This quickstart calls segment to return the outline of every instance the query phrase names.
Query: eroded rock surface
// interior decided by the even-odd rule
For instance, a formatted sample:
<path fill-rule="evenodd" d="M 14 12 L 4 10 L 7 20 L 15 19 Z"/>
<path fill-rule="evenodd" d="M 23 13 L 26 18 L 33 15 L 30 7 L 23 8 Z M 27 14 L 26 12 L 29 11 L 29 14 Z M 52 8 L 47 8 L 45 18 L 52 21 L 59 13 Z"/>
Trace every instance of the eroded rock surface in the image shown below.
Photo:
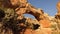
<path fill-rule="evenodd" d="M 60 34 L 59 32 L 60 32 L 59 30 L 60 29 L 59 26 L 60 26 L 60 2 L 57 3 L 57 10 L 58 11 L 57 14 L 55 16 L 50 16 L 47 13 L 44 13 L 44 11 L 42 9 L 37 8 L 31 5 L 30 3 L 29 4 L 27 0 L 0 0 L 0 9 L 2 7 L 2 8 L 9 8 L 9 9 L 13 9 L 17 15 L 18 15 L 16 16 L 17 18 L 15 20 L 17 20 L 17 21 L 15 21 L 16 22 L 15 25 L 19 25 L 16 27 L 17 29 L 14 28 L 15 30 L 13 31 L 13 29 L 11 31 L 9 27 L 7 27 L 7 32 L 5 28 L 1 33 L 1 34 L 3 33 L 3 34 L 5 34 L 5 32 L 8 34 L 8 33 L 11 34 L 12 31 L 12 34 L 28 34 L 29 33 L 29 34 L 52 34 L 52 33 L 54 34 L 55 33 L 57 32 L 57 34 Z M 23 14 L 30 14 L 33 15 L 36 19 L 27 18 L 27 17 L 26 18 L 23 16 Z M 3 25 L 4 25 L 4 23 L 3 24 L 1 20 L 0 27 L 2 28 Z M 13 23 L 10 22 L 10 24 L 13 24 L 14 25 L 14 20 L 12 19 L 12 21 Z M 12 28 L 15 27 L 15 26 L 12 27 Z M 1 32 L 2 29 L 0 29 Z M 15 30 L 18 30 L 18 31 L 15 31 Z M 8 17 L 10 17 L 10 15 Z M 19 28 L 21 28 L 20 30 Z M 8 25 L 11 26 L 11 25 Z M 6 4 L 8 4 L 6 5 Z M 15 18 L 15 17 L 14 17 Z M 8 23 L 9 24 L 9 23 Z"/>

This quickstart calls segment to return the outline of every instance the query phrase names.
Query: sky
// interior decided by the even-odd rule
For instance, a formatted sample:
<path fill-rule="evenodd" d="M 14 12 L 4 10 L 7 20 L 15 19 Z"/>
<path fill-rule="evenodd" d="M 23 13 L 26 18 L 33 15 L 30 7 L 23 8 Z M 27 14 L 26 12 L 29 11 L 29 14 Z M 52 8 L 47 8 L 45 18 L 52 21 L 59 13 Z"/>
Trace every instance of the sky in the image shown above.
<path fill-rule="evenodd" d="M 59 0 L 28 0 L 28 2 L 32 5 L 37 8 L 41 8 L 44 12 L 49 14 L 50 16 L 54 16 L 56 13 L 57 12 L 56 5 L 58 1 Z M 32 17 L 34 16 L 29 15 L 25 15 L 28 17 L 34 18 Z"/>

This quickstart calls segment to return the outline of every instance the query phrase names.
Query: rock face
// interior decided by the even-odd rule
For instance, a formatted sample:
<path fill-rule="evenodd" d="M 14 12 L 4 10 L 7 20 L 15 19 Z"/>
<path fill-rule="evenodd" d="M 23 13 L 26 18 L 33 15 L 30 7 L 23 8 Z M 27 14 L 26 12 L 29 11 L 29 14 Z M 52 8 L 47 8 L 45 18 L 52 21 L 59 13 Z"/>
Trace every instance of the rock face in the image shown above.
<path fill-rule="evenodd" d="M 11 13 L 10 13 L 10 11 L 9 12 L 6 12 L 6 14 L 9 14 L 7 15 L 8 16 L 7 19 L 9 19 L 9 20 L 7 20 L 6 24 L 4 24 L 5 22 L 3 22 L 3 21 L 6 21 L 2 19 L 2 21 L 0 21 L 1 23 L 0 23 L 0 27 L 1 27 L 0 29 L 1 34 L 8 34 L 9 33 L 9 34 L 28 34 L 29 33 L 29 34 L 54 34 L 55 33 L 56 34 L 57 33 L 57 34 L 60 34 L 60 33 L 59 33 L 60 31 L 59 30 L 60 30 L 60 2 L 57 3 L 57 10 L 58 11 L 54 18 L 54 16 L 53 17 L 48 15 L 48 14 L 44 13 L 44 11 L 42 9 L 36 8 L 29 3 L 29 4 L 27 0 L 0 0 L 0 7 L 1 9 L 3 8 L 9 8 L 8 10 L 10 9 L 13 9 L 13 11 L 11 11 Z M 27 17 L 26 18 L 23 16 L 23 14 L 30 14 L 33 15 L 35 17 L 35 19 L 31 19 L 31 18 Z M 7 24 L 7 25 L 9 25 L 9 27 L 6 26 L 6 27 L 5 26 Z M 12 15 L 13 17 L 11 17 Z M 3 28 L 3 30 L 1 28 Z M 8 5 L 5 5 L 8 4 Z M 1 26 L 4 26 L 4 27 Z M 1 7 L 3 7 L 1 8 Z M 13 12 L 14 11 L 14 13 Z M 14 14 L 14 13 L 16 13 Z M 15 14 L 17 14 L 15 15 Z M 16 16 L 16 15 L 18 15 Z M 4 28 L 6 28 L 4 29 Z M 1 12 L 1 11 L 0 11 Z M 5 12 L 5 11 L 4 11 Z M 12 14 L 11 14 L 12 13 Z M 13 15 L 14 14 L 14 15 Z M 6 15 L 5 15 L 6 16 Z M 1 17 L 1 16 L 0 16 Z M 6 17 L 5 17 L 6 18 Z M 10 17 L 11 17 L 11 18 Z M 9 18 L 10 18 L 10 19 Z M 14 18 L 14 19 L 13 19 Z M 13 24 L 13 25 L 12 25 Z M 11 29 L 11 30 L 10 30 Z M 7 31 L 6 30 L 7 30 Z M 1 31 L 2 31 L 2 32 Z M 6 33 L 5 32 L 6 32 Z"/>
<path fill-rule="evenodd" d="M 59 19 L 60 19 L 60 7 L 59 9 L 60 5 L 60 2 L 58 2 L 57 5 L 57 11 L 58 11 L 56 15 L 56 18 Z"/>
<path fill-rule="evenodd" d="M 58 27 L 60 30 L 59 24 L 60 26 L 60 0 L 57 4 L 57 14 L 55 15 L 56 21 L 58 23 Z"/>

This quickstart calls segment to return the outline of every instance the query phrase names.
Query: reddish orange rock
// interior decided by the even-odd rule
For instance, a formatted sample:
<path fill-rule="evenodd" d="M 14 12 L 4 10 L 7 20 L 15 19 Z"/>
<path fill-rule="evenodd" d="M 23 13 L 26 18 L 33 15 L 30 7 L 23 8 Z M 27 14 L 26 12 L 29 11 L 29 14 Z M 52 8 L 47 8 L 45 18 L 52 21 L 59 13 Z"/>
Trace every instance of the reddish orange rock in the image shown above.
<path fill-rule="evenodd" d="M 45 28 L 47 28 L 51 26 L 50 21 L 48 20 L 44 20 L 46 19 L 42 20 L 41 19 L 40 24 Z"/>

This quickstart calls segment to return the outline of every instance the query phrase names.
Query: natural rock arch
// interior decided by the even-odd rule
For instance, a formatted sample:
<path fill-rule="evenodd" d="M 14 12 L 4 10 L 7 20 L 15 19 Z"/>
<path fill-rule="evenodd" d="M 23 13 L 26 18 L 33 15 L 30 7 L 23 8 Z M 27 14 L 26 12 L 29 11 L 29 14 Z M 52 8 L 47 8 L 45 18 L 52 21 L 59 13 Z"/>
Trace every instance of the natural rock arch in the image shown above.
<path fill-rule="evenodd" d="M 21 4 L 15 3 L 17 1 L 18 2 L 18 0 L 13 0 L 14 2 L 12 2 L 12 0 L 11 0 L 11 5 L 7 5 L 10 6 L 10 7 L 7 8 L 13 8 L 19 16 L 17 17 L 22 16 L 23 17 L 22 15 L 27 13 L 33 15 L 38 20 L 39 23 L 44 25 L 42 25 L 43 27 L 47 27 L 47 28 L 50 26 L 50 20 L 44 14 L 43 10 L 40 9 L 38 9 L 34 7 L 30 4 L 28 2 L 25 2 L 25 1 L 27 1 L 27 0 L 23 0 L 23 1 L 22 0 L 19 0 L 20 3 L 22 1 L 22 3 Z M 24 1 L 25 3 L 23 3 Z M 14 3 L 15 3 L 15 4 Z M 16 4 L 17 4 L 17 5 Z M 12 6 L 11 6 L 12 5 Z M 49 25 L 48 24 L 49 24 Z M 45 26 L 46 25 L 46 26 Z"/>

